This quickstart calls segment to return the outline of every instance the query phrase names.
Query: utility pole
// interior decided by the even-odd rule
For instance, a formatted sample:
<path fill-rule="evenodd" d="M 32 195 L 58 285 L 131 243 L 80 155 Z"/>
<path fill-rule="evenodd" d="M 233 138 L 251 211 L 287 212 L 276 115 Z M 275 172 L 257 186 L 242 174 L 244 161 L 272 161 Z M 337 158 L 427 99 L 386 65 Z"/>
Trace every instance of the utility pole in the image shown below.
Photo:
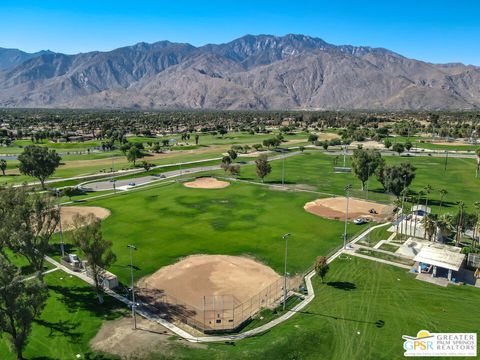
<path fill-rule="evenodd" d="M 346 249 L 347 239 L 347 231 L 348 221 L 349 203 L 349 191 L 351 190 L 352 186 L 351 184 L 348 184 L 344 189 L 346 193 L 346 212 L 345 219 L 344 236 L 344 249 Z"/>
<path fill-rule="evenodd" d="M 288 237 L 292 234 L 288 233 L 287 233 L 282 236 L 282 237 L 285 241 L 285 251 L 284 270 L 284 297 L 283 306 L 283 310 L 284 312 L 286 308 L 287 294 L 287 265 L 288 245 Z"/>
<path fill-rule="evenodd" d="M 133 250 L 137 250 L 136 246 L 130 244 L 126 246 L 129 248 L 130 252 L 130 259 L 131 277 L 131 281 L 132 301 L 132 314 L 134 325 L 133 329 L 136 330 L 137 328 L 136 317 L 136 313 L 135 292 L 134 285 L 133 264 Z"/>

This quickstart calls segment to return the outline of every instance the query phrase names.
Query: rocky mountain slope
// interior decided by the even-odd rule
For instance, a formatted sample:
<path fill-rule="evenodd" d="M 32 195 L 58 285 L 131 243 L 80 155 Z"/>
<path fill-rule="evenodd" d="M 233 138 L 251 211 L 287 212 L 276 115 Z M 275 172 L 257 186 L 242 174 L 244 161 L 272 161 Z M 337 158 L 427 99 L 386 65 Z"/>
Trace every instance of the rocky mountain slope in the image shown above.
<path fill-rule="evenodd" d="M 457 64 L 433 64 L 406 58 L 389 50 L 377 48 L 331 45 L 320 39 L 301 35 L 288 35 L 281 37 L 266 35 L 248 35 L 225 44 L 211 44 L 200 47 L 164 41 L 151 44 L 141 43 L 107 52 L 93 52 L 71 55 L 48 52 L 29 54 L 20 52 L 6 57 L 0 48 L 0 106 L 11 107 L 145 108 L 150 109 L 173 108 L 243 109 L 471 109 L 480 107 L 480 67 Z"/>

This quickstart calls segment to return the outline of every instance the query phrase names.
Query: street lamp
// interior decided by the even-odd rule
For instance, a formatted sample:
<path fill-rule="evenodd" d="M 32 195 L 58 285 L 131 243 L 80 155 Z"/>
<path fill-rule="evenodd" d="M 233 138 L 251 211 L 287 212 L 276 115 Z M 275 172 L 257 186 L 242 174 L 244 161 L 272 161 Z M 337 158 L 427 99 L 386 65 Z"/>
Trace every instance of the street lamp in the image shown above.
<path fill-rule="evenodd" d="M 113 184 L 114 195 L 115 193 L 116 195 L 116 181 L 114 177 L 114 171 L 115 173 L 114 164 L 114 158 L 113 155 L 111 159 L 112 161 L 112 166 L 111 170 L 112 176 L 111 180 Z"/>
<path fill-rule="evenodd" d="M 135 294 L 134 285 L 133 264 L 133 250 L 137 250 L 136 246 L 134 245 L 127 245 L 130 251 L 130 259 L 131 277 L 131 281 L 132 301 L 132 315 L 134 323 L 134 329 L 137 329 L 136 318 L 136 314 L 135 309 L 136 311 Z"/>
<path fill-rule="evenodd" d="M 346 193 L 346 213 L 345 217 L 344 236 L 344 249 L 346 249 L 347 239 L 347 230 L 348 222 L 349 204 L 349 193 L 353 185 L 349 184 L 347 185 L 346 185 L 344 189 Z"/>
<path fill-rule="evenodd" d="M 406 173 L 403 177 L 404 181 L 402 193 L 403 193 L 401 207 L 401 216 L 399 220 L 403 223 L 403 220 L 405 216 L 404 209 L 405 200 L 406 196 L 406 187 L 407 175 Z M 400 226 L 400 233 L 404 232 L 403 231 L 403 226 L 404 225 Z M 398 234 L 398 230 L 399 224 L 397 220 L 397 232 Z M 405 219 L 405 226 L 407 226 L 406 221 Z"/>
<path fill-rule="evenodd" d="M 58 201 L 59 217 L 59 221 L 60 239 L 60 243 L 62 258 L 63 259 L 65 255 L 64 250 L 64 244 L 63 233 L 61 215 L 61 206 L 60 195 L 60 191 L 59 189 L 55 189 L 55 191 Z"/>
<path fill-rule="evenodd" d="M 282 237 L 285 241 L 285 253 L 284 272 L 284 296 L 283 307 L 283 311 L 285 311 L 287 298 L 287 265 L 288 245 L 288 237 L 292 234 L 288 233 L 287 233 L 282 236 Z"/>

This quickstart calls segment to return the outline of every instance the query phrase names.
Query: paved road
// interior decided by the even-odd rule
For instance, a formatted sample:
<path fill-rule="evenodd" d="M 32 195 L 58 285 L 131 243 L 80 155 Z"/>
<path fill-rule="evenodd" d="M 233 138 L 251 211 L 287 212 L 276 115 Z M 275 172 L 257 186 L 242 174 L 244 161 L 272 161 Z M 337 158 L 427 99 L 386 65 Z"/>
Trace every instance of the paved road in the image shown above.
<path fill-rule="evenodd" d="M 162 173 L 161 176 L 146 176 L 115 181 L 115 186 L 117 190 L 128 190 L 143 185 L 163 180 L 181 176 L 188 174 L 193 174 L 208 171 L 213 171 L 221 169 L 219 165 L 211 165 L 209 166 L 202 166 L 169 171 Z M 84 189 L 90 191 L 104 191 L 113 189 L 113 182 L 111 178 L 107 180 L 91 182 L 78 185 Z M 279 159 L 291 157 L 299 154 L 299 152 L 291 152 L 273 156 L 269 158 L 269 161 L 279 160 Z M 250 165 L 254 164 L 254 161 L 251 161 L 243 163 L 237 163 L 241 166 Z M 181 164 L 183 165 L 189 164 L 190 166 L 193 162 L 183 163 Z M 220 158 L 210 159 L 207 161 L 216 160 L 220 160 Z M 180 164 L 170 164 L 169 167 Z M 168 166 L 159 166 L 155 169 Z M 134 184 L 136 185 L 129 185 Z"/>
<path fill-rule="evenodd" d="M 161 174 L 161 176 L 146 176 L 115 181 L 115 186 L 117 190 L 128 190 L 136 187 L 165 179 L 181 176 L 187 174 L 192 174 L 205 171 L 211 171 L 220 169 L 220 165 L 215 165 L 211 166 L 204 166 L 198 167 L 182 170 L 178 170 L 168 171 Z M 110 180 L 100 181 L 84 184 L 80 186 L 86 190 L 93 191 L 100 191 L 109 190 L 113 189 L 113 182 L 110 178 Z M 129 185 L 134 184 L 136 185 Z"/>

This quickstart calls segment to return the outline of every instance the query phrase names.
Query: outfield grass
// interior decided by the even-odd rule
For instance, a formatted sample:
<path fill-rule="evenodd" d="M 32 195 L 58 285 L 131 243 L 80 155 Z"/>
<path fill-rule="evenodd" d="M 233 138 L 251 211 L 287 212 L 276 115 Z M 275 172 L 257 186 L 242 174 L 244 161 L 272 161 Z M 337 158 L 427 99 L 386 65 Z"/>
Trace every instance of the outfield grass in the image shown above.
<path fill-rule="evenodd" d="M 123 193 L 113 197 L 89 201 L 84 205 L 101 206 L 110 209 L 113 214 L 103 221 L 103 236 L 113 242 L 113 249 L 119 259 L 109 270 L 118 275 L 121 281 L 127 282 L 129 278 L 129 258 L 127 245 L 132 243 L 138 246 L 138 250 L 135 254 L 135 261 L 139 268 L 136 274 L 137 278 L 154 272 L 163 266 L 170 264 L 187 255 L 200 253 L 213 254 L 250 255 L 267 264 L 280 273 L 283 271 L 284 247 L 283 234 L 292 233 L 289 243 L 289 272 L 300 273 L 307 269 L 318 255 L 325 255 L 342 243 L 343 222 L 324 219 L 306 212 L 303 208 L 305 203 L 316 198 L 315 194 L 275 191 L 262 186 L 234 183 L 224 189 L 218 190 L 186 189 L 182 184 L 174 183 L 128 193 Z M 365 227 L 350 225 L 349 231 L 351 235 Z"/>
<path fill-rule="evenodd" d="M 384 226 L 380 227 L 373 230 L 363 239 L 358 242 L 363 245 L 372 247 L 376 245 L 379 241 L 383 240 L 387 240 L 391 234 L 391 232 L 386 231 L 390 228 L 389 224 Z"/>
<path fill-rule="evenodd" d="M 451 286 L 445 288 L 415 280 L 414 275 L 395 267 L 352 257 L 348 259 L 336 259 L 331 266 L 323 285 L 318 278 L 314 278 L 314 286 L 317 296 L 307 308 L 283 324 L 274 328 L 260 336 L 236 342 L 235 346 L 224 344 L 212 344 L 206 349 L 188 349 L 179 345 L 173 355 L 171 351 L 165 355 L 160 348 L 157 354 L 152 354 L 151 359 L 190 359 L 194 360 L 213 359 L 273 359 L 296 359 L 313 360 L 322 359 L 345 360 L 383 359 L 388 360 L 404 358 L 402 335 L 415 335 L 419 330 L 424 329 L 434 332 L 480 332 L 480 313 L 478 307 L 480 296 L 479 290 L 468 286 Z"/>
<path fill-rule="evenodd" d="M 35 321 L 29 341 L 24 353 L 25 359 L 76 359 L 76 354 L 82 354 L 81 359 L 85 359 L 85 354 L 90 351 L 89 342 L 95 335 L 103 321 L 114 319 L 126 313 L 126 309 L 114 299 L 107 296 L 103 305 L 99 305 L 93 288 L 82 281 L 61 271 L 56 271 L 45 276 L 45 280 L 49 288 L 49 296 L 46 305 L 39 319 Z M 10 351 L 5 338 L 0 338 L 0 359 L 5 360 L 12 360 L 17 357 Z"/>
<path fill-rule="evenodd" d="M 467 205 L 467 211 L 472 211 L 474 202 L 479 200 L 478 195 L 480 191 L 480 179 L 475 179 L 475 169 L 476 163 L 474 159 L 453 158 L 448 159 L 447 171 L 444 170 L 445 159 L 432 157 L 406 157 L 390 156 L 384 158 L 387 164 L 397 164 L 403 162 L 409 162 L 417 168 L 416 177 L 410 187 L 412 191 L 419 192 L 428 184 L 432 186 L 433 190 L 429 196 L 429 204 L 435 212 L 457 212 L 456 204 L 460 201 L 464 201 Z M 318 152 L 307 152 L 285 159 L 285 184 L 306 184 L 316 191 L 332 194 L 343 195 L 345 186 L 349 183 L 353 185 L 352 195 L 359 198 L 366 198 L 367 192 L 361 190 L 361 182 L 351 173 L 333 173 L 333 166 L 334 156 Z M 368 183 L 368 198 L 384 202 L 393 200 L 394 196 L 385 194 L 380 184 L 373 175 Z M 282 175 L 282 160 L 277 160 L 272 163 L 272 173 L 265 178 L 265 183 L 281 183 Z M 246 180 L 259 181 L 255 173 L 255 167 L 243 167 L 240 178 Z M 441 209 L 439 189 L 446 188 L 448 192 Z"/>

